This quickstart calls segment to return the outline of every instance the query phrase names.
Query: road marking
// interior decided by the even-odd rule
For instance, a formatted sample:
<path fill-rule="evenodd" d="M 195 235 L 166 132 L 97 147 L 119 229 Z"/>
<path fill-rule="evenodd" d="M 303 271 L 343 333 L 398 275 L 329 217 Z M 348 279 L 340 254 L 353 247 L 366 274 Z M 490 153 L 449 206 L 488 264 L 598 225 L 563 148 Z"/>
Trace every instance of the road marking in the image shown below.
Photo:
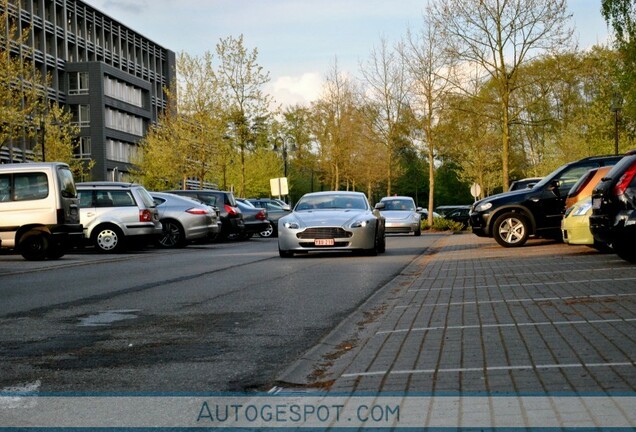
<path fill-rule="evenodd" d="M 380 335 L 398 333 L 404 333 L 414 331 L 456 330 L 488 328 L 523 327 L 558 325 L 596 324 L 603 323 L 626 323 L 636 321 L 636 318 L 631 318 L 629 319 L 588 320 L 566 321 L 539 322 L 517 323 L 473 325 L 457 326 L 443 326 L 425 327 L 380 331 L 376 332 L 376 335 Z"/>
<path fill-rule="evenodd" d="M 560 274 L 564 274 L 582 272 L 589 272 L 612 271 L 623 271 L 627 270 L 623 267 L 606 267 L 604 268 L 590 268 L 570 270 L 563 271 L 559 271 Z M 513 276 L 520 276 L 539 275 L 546 274 L 553 275 L 555 271 L 546 271 L 542 272 L 514 273 Z M 464 279 L 469 279 L 483 277 L 490 277 L 493 275 L 487 274 L 475 274 L 477 275 L 463 276 L 455 276 L 452 278 L 453 280 Z M 422 278 L 425 280 L 429 280 L 446 279 L 442 276 L 437 276 L 435 277 L 430 277 Z M 500 276 L 507 277 L 511 276 L 507 274 Z M 499 277 L 496 274 L 495 277 Z"/>
<path fill-rule="evenodd" d="M 636 293 L 626 293 L 624 294 L 603 294 L 584 296 L 547 297 L 541 298 L 525 298 L 519 299 L 497 300 L 482 300 L 462 302 L 440 303 L 426 303 L 419 305 L 416 304 L 412 305 L 400 305 L 395 307 L 395 309 L 406 308 L 417 306 L 427 307 L 442 306 L 457 306 L 461 305 L 484 304 L 512 303 L 527 302 L 559 301 L 594 299 L 598 298 L 623 297 L 636 296 Z"/>
<path fill-rule="evenodd" d="M 614 278 L 594 279 L 590 279 L 570 281 L 547 281 L 525 282 L 520 282 L 512 284 L 482 285 L 464 287 L 432 288 L 412 289 L 407 292 L 431 291 L 436 290 L 451 290 L 455 289 L 460 290 L 466 289 L 497 288 L 509 288 L 524 287 L 530 285 L 550 285 L 567 284 L 590 283 L 607 282 L 630 281 L 636 280 L 636 277 L 630 277 L 628 278 Z"/>
<path fill-rule="evenodd" d="M 636 367 L 635 361 L 627 362 L 599 363 L 586 363 L 558 364 L 536 365 L 508 366 L 494 366 L 486 367 L 464 368 L 434 369 L 391 370 L 368 372 L 346 373 L 341 376 L 345 378 L 369 376 L 389 375 L 410 374 L 428 374 L 454 372 L 478 372 L 499 371 L 522 370 L 556 369 L 575 368 L 617 367 L 627 366 Z"/>

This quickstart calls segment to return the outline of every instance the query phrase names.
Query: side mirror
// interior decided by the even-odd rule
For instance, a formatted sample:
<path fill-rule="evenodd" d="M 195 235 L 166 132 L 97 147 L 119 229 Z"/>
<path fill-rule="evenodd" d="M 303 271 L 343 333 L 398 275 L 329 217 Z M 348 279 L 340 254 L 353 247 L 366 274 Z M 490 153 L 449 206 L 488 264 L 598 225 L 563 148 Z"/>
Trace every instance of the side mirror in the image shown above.
<path fill-rule="evenodd" d="M 417 207 L 416 210 L 417 213 L 421 213 L 423 212 L 423 208 L 421 207 Z"/>
<path fill-rule="evenodd" d="M 549 183 L 548 190 L 552 191 L 558 198 L 560 195 L 560 190 L 559 190 L 561 183 L 559 180 L 553 180 Z"/>
<path fill-rule="evenodd" d="M 377 210 L 381 210 L 385 209 L 385 203 L 383 202 L 379 202 L 375 205 L 375 209 Z"/>

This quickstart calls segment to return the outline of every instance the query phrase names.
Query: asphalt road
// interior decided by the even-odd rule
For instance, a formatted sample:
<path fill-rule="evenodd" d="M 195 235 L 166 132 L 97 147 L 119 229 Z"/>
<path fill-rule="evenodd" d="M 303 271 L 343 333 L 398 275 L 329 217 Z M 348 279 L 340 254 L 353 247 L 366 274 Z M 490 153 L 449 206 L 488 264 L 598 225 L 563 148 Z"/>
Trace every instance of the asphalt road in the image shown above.
<path fill-rule="evenodd" d="M 17 255 L 0 254 L 0 391 L 36 387 L 43 392 L 201 392 L 267 390 L 280 371 L 291 364 L 427 248 L 439 236 L 425 235 L 421 237 L 396 236 L 388 238 L 387 253 L 376 257 L 361 257 L 344 254 L 323 254 L 284 259 L 278 257 L 276 240 L 255 238 L 247 242 L 197 245 L 178 250 L 142 250 L 113 256 L 87 252 L 67 255 L 59 261 L 27 262 Z"/>

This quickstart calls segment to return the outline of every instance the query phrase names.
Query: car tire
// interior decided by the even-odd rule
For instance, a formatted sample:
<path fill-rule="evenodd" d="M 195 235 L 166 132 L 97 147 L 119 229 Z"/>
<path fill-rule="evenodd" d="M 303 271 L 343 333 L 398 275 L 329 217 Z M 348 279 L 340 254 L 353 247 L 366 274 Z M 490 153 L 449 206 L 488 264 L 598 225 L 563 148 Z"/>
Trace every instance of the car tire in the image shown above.
<path fill-rule="evenodd" d="M 267 238 L 273 237 L 274 234 L 274 230 L 273 225 L 270 224 L 270 225 L 269 229 L 266 230 L 259 233 L 260 237 Z"/>
<path fill-rule="evenodd" d="M 632 263 L 636 263 L 636 250 L 634 249 L 633 244 L 626 242 L 616 242 L 612 244 L 613 251 L 622 259 L 628 262 Z"/>
<path fill-rule="evenodd" d="M 418 225 L 414 232 L 414 236 L 421 236 L 421 225 L 422 224 Z"/>
<path fill-rule="evenodd" d="M 493 226 L 493 235 L 498 244 L 504 247 L 519 247 L 524 245 L 528 239 L 530 226 L 526 218 L 518 212 L 509 212 L 497 217 Z"/>
<path fill-rule="evenodd" d="M 289 258 L 293 257 L 294 252 L 286 250 L 281 250 L 279 247 L 279 256 L 282 258 Z"/>
<path fill-rule="evenodd" d="M 384 235 L 382 235 L 378 241 L 378 244 L 376 249 L 378 253 L 384 253 L 386 250 L 386 236 Z"/>
<path fill-rule="evenodd" d="M 31 261 L 41 261 L 45 259 L 49 251 L 50 239 L 48 234 L 41 231 L 31 230 L 26 233 L 20 238 L 19 245 L 19 250 L 24 259 Z"/>
<path fill-rule="evenodd" d="M 99 226 L 93 230 L 92 237 L 92 242 L 98 251 L 105 253 L 116 253 L 123 249 L 124 240 L 124 236 L 121 230 L 113 225 L 108 224 Z"/>
<path fill-rule="evenodd" d="M 186 246 L 185 232 L 181 224 L 174 220 L 161 220 L 162 228 L 162 233 L 156 240 L 156 246 L 163 248 L 180 248 Z"/>
<path fill-rule="evenodd" d="M 47 258 L 51 260 L 55 260 L 60 258 L 65 255 L 67 248 L 62 244 L 57 244 L 51 243 L 49 246 L 47 253 Z"/>

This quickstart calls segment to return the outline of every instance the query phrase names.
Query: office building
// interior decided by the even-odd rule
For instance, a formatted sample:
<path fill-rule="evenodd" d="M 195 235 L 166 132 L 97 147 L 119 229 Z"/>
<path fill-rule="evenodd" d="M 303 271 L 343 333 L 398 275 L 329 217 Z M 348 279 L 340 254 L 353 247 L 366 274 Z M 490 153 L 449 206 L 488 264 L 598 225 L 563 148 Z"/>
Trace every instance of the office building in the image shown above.
<path fill-rule="evenodd" d="M 49 74 L 48 97 L 67 107 L 73 115 L 73 120 L 81 129 L 76 150 L 76 157 L 95 160 L 91 180 L 125 180 L 132 167 L 131 163 L 137 151 L 138 143 L 150 126 L 168 106 L 165 88 L 170 88 L 176 79 L 175 64 L 175 53 L 155 43 L 102 12 L 78 0 L 9 0 L 9 14 L 16 22 L 20 31 L 27 29 L 36 66 L 43 74 Z M 3 147 L 0 157 L 4 163 L 10 160 L 18 162 L 32 158 L 34 143 L 23 140 Z"/>

